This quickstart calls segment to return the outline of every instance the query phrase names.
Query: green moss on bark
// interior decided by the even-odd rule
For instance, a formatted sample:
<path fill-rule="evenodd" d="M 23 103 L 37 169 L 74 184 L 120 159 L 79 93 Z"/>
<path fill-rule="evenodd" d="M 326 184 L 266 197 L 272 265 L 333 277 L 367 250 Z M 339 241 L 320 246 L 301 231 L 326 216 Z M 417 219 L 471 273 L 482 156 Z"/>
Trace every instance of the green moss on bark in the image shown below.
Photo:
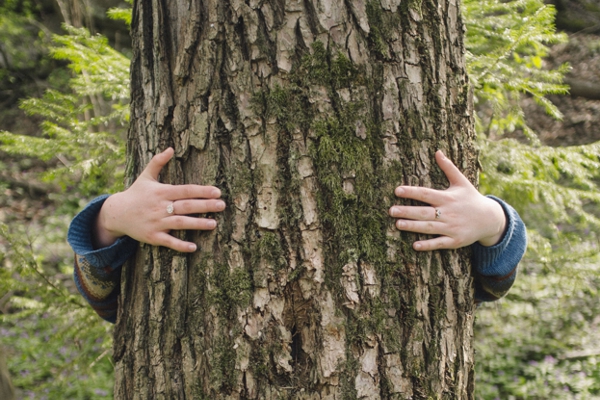
<path fill-rule="evenodd" d="M 285 253 L 282 247 L 282 241 L 275 232 L 265 231 L 260 234 L 260 238 L 254 242 L 250 252 L 253 268 L 253 270 L 267 266 L 272 268 L 275 271 L 279 271 L 287 266 L 287 262 L 285 257 Z"/>
<path fill-rule="evenodd" d="M 215 304 L 221 309 L 223 315 L 227 315 L 233 318 L 238 307 L 242 309 L 250 305 L 253 287 L 251 275 L 247 270 L 240 268 L 230 271 L 229 265 L 223 264 L 216 264 L 213 266 L 214 272 L 210 282 L 213 289 L 210 294 Z"/>

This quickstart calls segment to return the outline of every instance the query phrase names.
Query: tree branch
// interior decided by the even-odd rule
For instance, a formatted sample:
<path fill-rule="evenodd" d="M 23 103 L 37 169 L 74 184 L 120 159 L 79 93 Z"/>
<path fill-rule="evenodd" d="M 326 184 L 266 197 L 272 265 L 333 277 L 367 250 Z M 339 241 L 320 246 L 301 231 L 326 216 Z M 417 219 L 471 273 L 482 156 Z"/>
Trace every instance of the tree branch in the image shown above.
<path fill-rule="evenodd" d="M 564 82 L 570 86 L 570 92 L 571 96 L 577 97 L 581 97 L 593 100 L 600 100 L 600 83 L 566 77 L 565 76 Z"/>
<path fill-rule="evenodd" d="M 0 182 L 4 182 L 13 187 L 21 188 L 27 191 L 30 196 L 34 197 L 46 196 L 55 189 L 52 186 L 45 184 L 18 180 L 13 177 L 4 174 L 0 174 Z"/>

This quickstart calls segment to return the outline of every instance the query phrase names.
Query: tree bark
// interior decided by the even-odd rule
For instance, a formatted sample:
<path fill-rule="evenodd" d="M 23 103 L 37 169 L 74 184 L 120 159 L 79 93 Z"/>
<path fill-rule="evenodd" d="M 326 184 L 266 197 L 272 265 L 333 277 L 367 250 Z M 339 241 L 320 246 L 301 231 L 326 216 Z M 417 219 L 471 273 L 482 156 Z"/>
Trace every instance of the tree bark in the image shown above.
<path fill-rule="evenodd" d="M 396 201 L 392 192 L 399 183 L 444 188 L 448 183 L 434 161 L 434 151 L 441 148 L 474 181 L 476 158 L 463 44 L 463 25 L 458 4 L 451 0 L 428 1 L 216 0 L 183 2 L 139 0 L 134 4 L 131 125 L 128 148 L 128 173 L 132 180 L 155 154 L 171 145 L 177 154 L 160 177 L 163 182 L 205 184 L 220 186 L 229 208 L 217 216 L 218 228 L 213 232 L 176 232 L 200 245 L 192 256 L 144 245 L 124 270 L 114 350 L 116 368 L 115 399 L 430 399 L 468 399 L 473 397 L 473 301 L 468 250 L 415 253 L 410 246 L 418 236 L 397 231 L 386 210 Z"/>

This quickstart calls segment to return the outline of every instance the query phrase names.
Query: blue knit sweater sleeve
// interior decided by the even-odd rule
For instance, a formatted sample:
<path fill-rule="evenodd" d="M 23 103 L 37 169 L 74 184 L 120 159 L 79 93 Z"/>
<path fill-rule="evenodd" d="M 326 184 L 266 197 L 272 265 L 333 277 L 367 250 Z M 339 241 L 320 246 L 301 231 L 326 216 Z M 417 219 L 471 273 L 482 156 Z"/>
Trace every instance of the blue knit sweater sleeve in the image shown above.
<path fill-rule="evenodd" d="M 472 245 L 472 260 L 475 284 L 475 300 L 479 302 L 496 300 L 505 295 L 514 283 L 517 272 L 517 266 L 524 254 L 527 246 L 526 228 L 518 213 L 509 205 L 495 196 L 487 196 L 498 202 L 502 207 L 507 219 L 505 232 L 499 243 L 489 247 L 483 246 L 477 242 Z"/>
<path fill-rule="evenodd" d="M 136 251 L 138 242 L 126 236 L 119 239 L 111 246 L 100 249 L 93 249 L 91 233 L 97 216 L 108 195 L 103 195 L 90 202 L 72 221 L 68 233 L 68 240 L 75 253 L 74 276 L 77 288 L 86 300 L 101 317 L 110 322 L 115 322 L 117 310 L 117 302 L 121 267 Z M 507 227 L 500 242 L 494 246 L 486 247 L 476 243 L 472 245 L 472 257 L 475 280 L 475 298 L 477 302 L 497 300 L 509 290 L 515 279 L 518 264 L 525 252 L 527 243 L 525 226 L 518 214 L 511 206 L 497 198 L 490 196 L 502 206 L 507 218 Z"/>
<path fill-rule="evenodd" d="M 110 322 L 115 322 L 117 309 L 117 300 L 119 292 L 120 270 L 125 261 L 133 255 L 137 248 L 137 241 L 126 236 L 120 238 L 111 246 L 100 249 L 94 249 L 92 242 L 92 232 L 96 217 L 108 195 L 103 195 L 91 201 L 72 221 L 68 233 L 68 241 L 75 253 L 74 270 L 74 277 L 77 288 L 86 300 L 101 317 Z"/>

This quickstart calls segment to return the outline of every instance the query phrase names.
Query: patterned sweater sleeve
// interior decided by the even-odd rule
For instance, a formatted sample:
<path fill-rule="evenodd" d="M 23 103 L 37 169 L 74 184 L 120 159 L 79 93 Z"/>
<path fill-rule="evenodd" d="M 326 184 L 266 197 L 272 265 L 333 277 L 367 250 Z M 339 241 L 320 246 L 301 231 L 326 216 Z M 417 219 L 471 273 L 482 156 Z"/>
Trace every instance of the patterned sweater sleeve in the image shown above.
<path fill-rule="evenodd" d="M 507 220 L 506 230 L 500 242 L 494 246 L 486 247 L 481 245 L 477 242 L 472 245 L 472 257 L 475 285 L 475 302 L 494 301 L 505 295 L 511 287 L 515 280 L 517 272 L 517 266 L 524 254 L 527 246 L 526 228 L 518 213 L 509 205 L 496 197 L 488 196 L 498 202 L 504 210 Z"/>
<path fill-rule="evenodd" d="M 133 255 L 137 247 L 137 241 L 126 236 L 120 238 L 111 246 L 100 249 L 94 249 L 92 242 L 92 231 L 97 216 L 108 195 L 103 195 L 91 201 L 71 222 L 68 233 L 68 241 L 75 253 L 74 270 L 74 277 L 77 288 L 84 298 L 103 319 L 114 323 L 116 318 L 121 266 Z"/>

